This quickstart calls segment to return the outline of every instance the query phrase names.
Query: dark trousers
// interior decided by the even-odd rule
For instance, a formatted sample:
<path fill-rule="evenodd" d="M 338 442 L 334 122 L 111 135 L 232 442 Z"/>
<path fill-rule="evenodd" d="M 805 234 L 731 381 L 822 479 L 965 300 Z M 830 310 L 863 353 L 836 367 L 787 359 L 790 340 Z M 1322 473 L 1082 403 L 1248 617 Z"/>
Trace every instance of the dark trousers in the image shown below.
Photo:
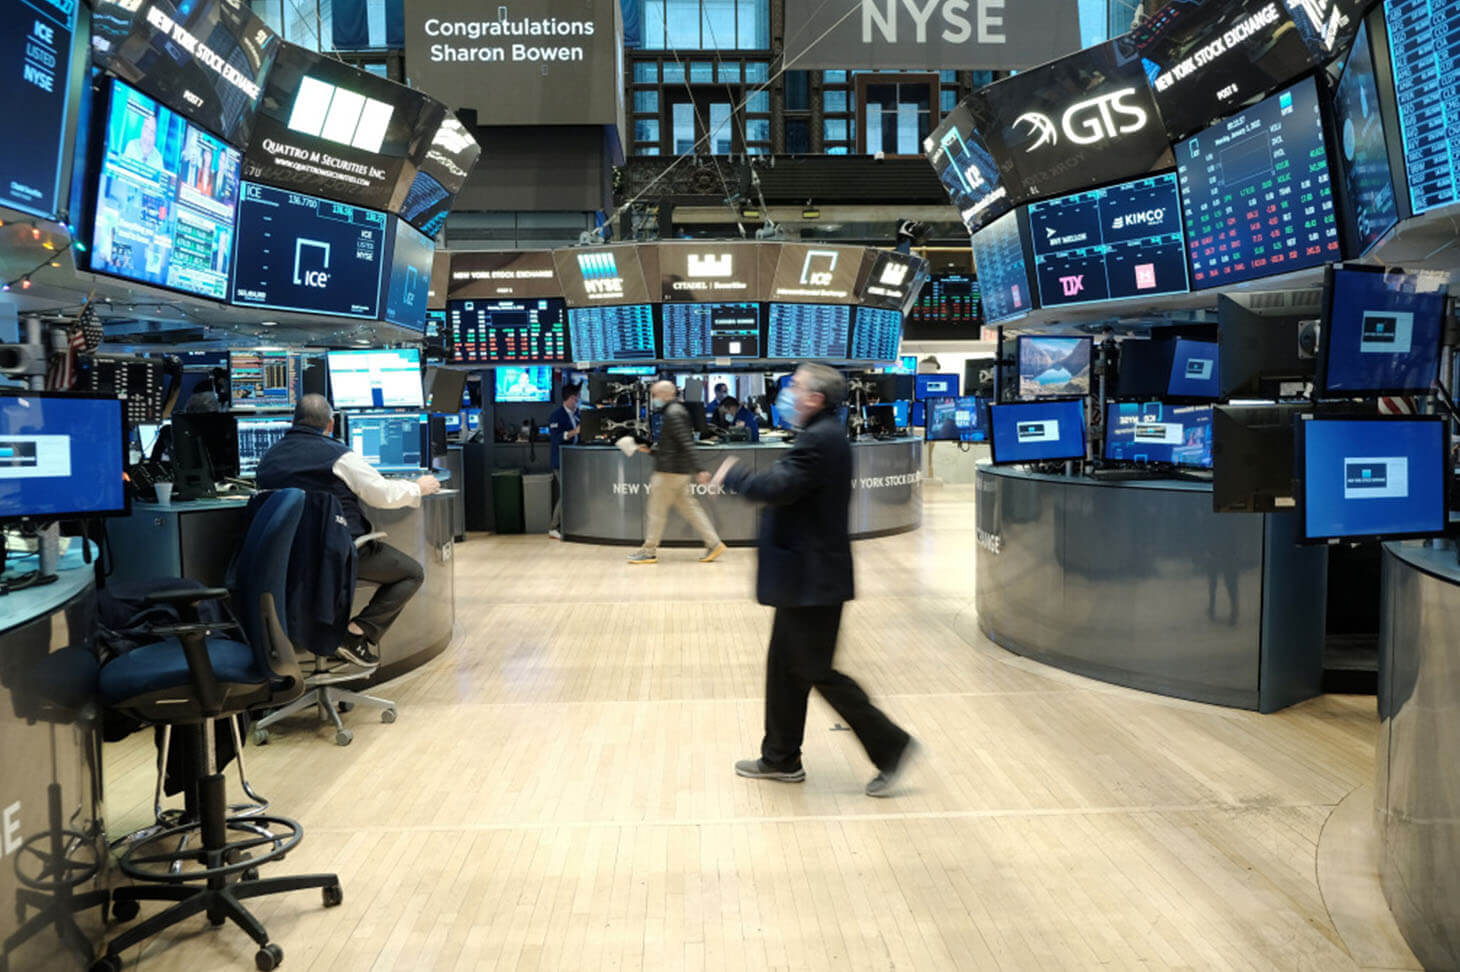
<path fill-rule="evenodd" d="M 864 690 L 851 678 L 831 668 L 844 605 L 835 605 L 776 609 L 768 654 L 765 719 L 766 731 L 762 746 L 762 760 L 779 769 L 790 770 L 799 766 L 810 690 L 816 688 L 856 735 L 872 761 L 881 771 L 895 766 L 910 736 L 873 705 Z"/>
<path fill-rule="evenodd" d="M 379 540 L 372 540 L 359 551 L 357 574 L 359 580 L 373 582 L 379 585 L 367 606 L 354 619 L 371 643 L 379 644 L 385 633 L 424 581 L 424 572 L 421 565 L 401 551 Z"/>

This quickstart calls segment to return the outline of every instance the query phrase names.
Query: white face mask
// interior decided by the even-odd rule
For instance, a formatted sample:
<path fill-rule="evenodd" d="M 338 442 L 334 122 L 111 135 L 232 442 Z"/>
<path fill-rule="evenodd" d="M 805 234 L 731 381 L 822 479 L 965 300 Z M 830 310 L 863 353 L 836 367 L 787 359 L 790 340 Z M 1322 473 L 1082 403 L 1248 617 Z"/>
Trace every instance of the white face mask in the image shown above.
<path fill-rule="evenodd" d="M 798 397 L 790 385 L 781 388 L 778 394 L 775 407 L 783 420 L 799 428 L 800 418 L 798 411 Z"/>

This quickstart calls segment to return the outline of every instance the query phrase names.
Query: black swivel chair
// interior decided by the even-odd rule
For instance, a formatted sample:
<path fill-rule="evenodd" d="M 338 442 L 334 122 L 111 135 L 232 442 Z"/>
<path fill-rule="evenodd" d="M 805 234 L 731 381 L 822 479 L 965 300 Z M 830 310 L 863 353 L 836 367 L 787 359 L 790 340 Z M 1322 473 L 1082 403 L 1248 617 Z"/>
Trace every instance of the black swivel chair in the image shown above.
<path fill-rule="evenodd" d="M 244 640 L 221 638 L 217 630 L 234 626 L 186 623 L 154 631 L 166 640 L 138 647 L 101 668 L 100 695 L 102 703 L 149 722 L 171 725 L 193 734 L 199 760 L 197 792 L 198 821 L 169 828 L 131 846 L 118 863 L 124 875 L 143 883 L 114 890 L 111 914 L 122 922 L 137 917 L 140 901 L 174 901 L 173 906 L 114 937 L 92 972 L 120 972 L 122 951 L 196 915 L 205 913 L 212 925 L 233 921 L 260 945 L 255 959 L 258 970 L 276 969 L 284 954 L 242 902 L 248 899 L 303 889 L 321 888 L 325 907 L 338 906 L 344 897 L 336 874 L 258 878 L 258 865 L 284 857 L 302 838 L 302 828 L 294 820 L 265 814 L 228 818 L 224 778 L 214 765 L 214 721 L 239 712 L 286 703 L 303 692 L 303 678 L 279 617 L 285 612 L 288 556 L 305 501 L 302 490 L 280 490 L 266 503 L 249 528 L 240 551 L 233 589 L 194 590 L 153 593 L 151 600 L 191 609 L 202 601 L 230 595 Z"/>

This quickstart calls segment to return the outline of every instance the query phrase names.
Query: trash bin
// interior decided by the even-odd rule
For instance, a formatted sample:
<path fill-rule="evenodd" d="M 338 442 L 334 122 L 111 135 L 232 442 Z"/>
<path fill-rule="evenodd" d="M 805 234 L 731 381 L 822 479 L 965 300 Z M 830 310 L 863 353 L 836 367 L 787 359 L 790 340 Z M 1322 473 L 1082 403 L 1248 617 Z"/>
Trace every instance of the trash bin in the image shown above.
<path fill-rule="evenodd" d="M 496 533 L 501 534 L 523 534 L 523 476 L 520 470 L 495 470 L 492 475 L 492 497 Z"/>
<path fill-rule="evenodd" d="M 523 496 L 524 528 L 526 533 L 546 533 L 549 528 L 553 504 L 553 478 L 551 474 L 534 473 L 523 475 Z"/>

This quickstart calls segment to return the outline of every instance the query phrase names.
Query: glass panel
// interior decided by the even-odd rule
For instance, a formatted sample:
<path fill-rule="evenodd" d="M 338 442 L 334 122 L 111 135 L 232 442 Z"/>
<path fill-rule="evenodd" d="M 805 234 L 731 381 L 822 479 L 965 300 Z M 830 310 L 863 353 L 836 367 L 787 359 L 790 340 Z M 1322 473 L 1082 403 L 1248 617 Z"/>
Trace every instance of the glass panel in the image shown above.
<path fill-rule="evenodd" d="M 633 80 L 637 83 L 658 83 L 658 66 L 656 62 L 642 61 L 635 61 L 633 71 Z"/>
<path fill-rule="evenodd" d="M 811 151 L 810 128 L 809 121 L 804 119 L 787 119 L 785 123 L 786 139 L 786 152 L 794 154 L 806 154 Z"/>
<path fill-rule="evenodd" d="M 850 154 L 849 148 L 845 145 L 828 146 L 825 151 L 825 155 L 842 156 Z"/>
<path fill-rule="evenodd" d="M 641 113 L 657 113 L 659 106 L 659 92 L 655 89 L 649 90 L 635 90 L 633 94 L 633 111 Z"/>
<path fill-rule="evenodd" d="M 897 106 L 897 132 L 896 153 L 904 155 L 915 155 L 920 151 L 921 139 L 927 131 L 925 121 L 928 116 L 915 105 L 903 103 Z"/>
<path fill-rule="evenodd" d="M 642 143 L 658 143 L 660 136 L 660 124 L 658 120 L 635 120 L 633 133 L 634 141 Z"/>
<path fill-rule="evenodd" d="M 730 154 L 733 150 L 734 131 L 733 126 L 732 106 L 724 103 L 710 104 L 708 116 L 710 138 L 713 154 Z"/>
<path fill-rule="evenodd" d="M 386 63 L 373 62 L 362 64 L 363 69 L 382 78 L 388 78 L 388 67 Z"/>
<path fill-rule="evenodd" d="M 738 48 L 742 50 L 769 50 L 769 0 L 738 0 Z"/>
<path fill-rule="evenodd" d="M 693 150 L 695 143 L 695 127 L 693 107 L 690 103 L 682 102 L 674 104 L 672 110 L 673 142 L 674 151 L 676 155 L 687 153 Z"/>
<path fill-rule="evenodd" d="M 826 141 L 846 141 L 848 137 L 848 122 L 844 119 L 824 119 L 824 137 Z"/>
<path fill-rule="evenodd" d="M 261 19 L 268 26 L 277 33 L 282 34 L 282 0 L 250 0 L 249 7 L 253 13 Z"/>
<path fill-rule="evenodd" d="M 939 72 L 940 83 L 953 85 L 957 83 L 957 74 L 956 70 L 943 70 Z"/>
<path fill-rule="evenodd" d="M 733 50 L 736 42 L 735 0 L 701 0 L 701 22 L 702 48 L 706 50 Z"/>
<path fill-rule="evenodd" d="M 883 142 L 882 107 L 881 103 L 871 102 L 866 105 L 863 114 L 866 135 L 865 140 L 865 146 L 868 154 L 874 154 L 885 149 Z"/>
<path fill-rule="evenodd" d="M 748 62 L 745 66 L 745 71 L 746 81 L 750 83 L 764 83 L 768 78 L 768 64 L 761 62 Z"/>
<path fill-rule="evenodd" d="M 833 71 L 829 70 L 823 72 L 823 84 L 846 84 L 847 80 L 848 72 L 844 70 Z"/>
<path fill-rule="evenodd" d="M 666 0 L 643 0 L 643 48 L 651 50 L 660 50 L 665 48 L 665 32 Z M 647 78 L 640 78 L 637 73 L 640 66 L 636 65 L 636 80 L 656 81 L 654 65 L 649 65 L 651 76 Z"/>
<path fill-rule="evenodd" d="M 662 66 L 663 76 L 664 83 L 669 84 L 673 83 L 682 84 L 685 79 L 685 70 L 683 64 L 679 62 L 669 62 L 665 61 Z"/>
<path fill-rule="evenodd" d="M 738 84 L 740 81 L 740 70 L 741 64 L 737 61 L 721 62 L 718 65 L 717 72 L 718 76 L 717 80 L 722 83 Z"/>
<path fill-rule="evenodd" d="M 846 91 L 828 91 L 823 92 L 824 110 L 830 114 L 846 113 L 848 109 L 848 95 Z"/>
<path fill-rule="evenodd" d="M 748 145 L 745 150 L 746 154 L 751 155 L 766 155 L 770 154 L 770 149 L 769 145 Z"/>
<path fill-rule="evenodd" d="M 700 45 L 700 17 L 699 0 L 666 0 L 667 42 L 668 49 L 698 49 Z"/>
<path fill-rule="evenodd" d="M 657 145 L 652 145 L 648 146 L 639 146 L 637 154 L 647 156 L 656 156 L 660 155 L 660 147 Z"/>
<path fill-rule="evenodd" d="M 714 79 L 714 65 L 710 62 L 691 62 L 689 69 L 690 81 L 693 83 L 712 83 Z"/>
<path fill-rule="evenodd" d="M 975 89 L 983 87 L 993 83 L 993 71 L 975 71 L 973 74 L 973 85 Z"/>
<path fill-rule="evenodd" d="M 759 142 L 770 143 L 770 124 L 768 119 L 751 119 L 746 122 L 746 142 Z"/>
<path fill-rule="evenodd" d="M 810 80 L 808 71 L 798 70 L 785 72 L 786 111 L 805 111 L 810 109 Z"/>
<path fill-rule="evenodd" d="M 956 107 L 957 103 L 957 94 L 956 90 L 942 90 L 940 93 L 940 112 L 945 115 Z"/>
<path fill-rule="evenodd" d="M 747 111 L 751 113 L 769 113 L 770 109 L 769 91 L 764 90 L 752 92 L 748 97 L 747 102 Z"/>

